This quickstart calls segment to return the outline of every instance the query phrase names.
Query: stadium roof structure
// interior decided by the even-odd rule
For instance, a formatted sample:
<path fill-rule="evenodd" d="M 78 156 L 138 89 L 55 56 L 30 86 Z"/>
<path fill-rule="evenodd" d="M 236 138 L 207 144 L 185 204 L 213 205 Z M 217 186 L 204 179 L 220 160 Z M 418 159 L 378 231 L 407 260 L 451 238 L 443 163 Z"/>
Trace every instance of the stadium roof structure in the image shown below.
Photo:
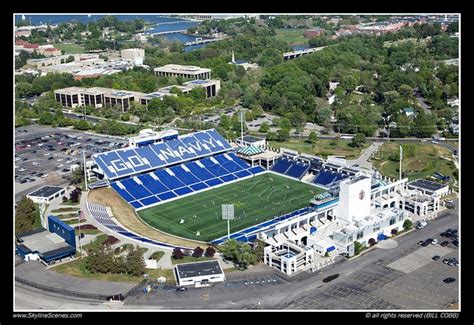
<path fill-rule="evenodd" d="M 257 142 L 262 140 L 264 139 L 252 136 L 247 135 L 243 137 L 244 142 L 247 142 L 252 143 Z"/>
<path fill-rule="evenodd" d="M 243 155 L 251 156 L 254 155 L 259 154 L 264 152 L 264 150 L 258 147 L 254 146 L 246 146 L 241 148 L 237 151 L 237 152 Z"/>
<path fill-rule="evenodd" d="M 441 184 L 424 179 L 418 179 L 420 180 L 416 180 L 408 184 L 409 185 L 415 187 L 422 188 L 433 192 L 441 189 L 447 186 L 449 185 L 447 185 Z"/>
<path fill-rule="evenodd" d="M 223 272 L 218 262 L 219 261 L 207 261 L 203 262 L 184 264 L 178 264 L 176 268 L 180 278 L 187 278 L 199 276 L 205 276 L 209 275 L 222 274 Z"/>
<path fill-rule="evenodd" d="M 103 172 L 107 179 L 112 180 L 157 169 L 211 155 L 228 151 L 232 149 L 231 145 L 214 129 L 201 131 L 180 136 L 176 139 L 137 148 L 130 147 L 92 155 L 92 158 L 97 164 Z"/>
<path fill-rule="evenodd" d="M 63 187 L 55 186 L 50 186 L 46 185 L 35 191 L 27 195 L 30 196 L 39 197 L 43 198 L 47 198 L 63 190 Z"/>

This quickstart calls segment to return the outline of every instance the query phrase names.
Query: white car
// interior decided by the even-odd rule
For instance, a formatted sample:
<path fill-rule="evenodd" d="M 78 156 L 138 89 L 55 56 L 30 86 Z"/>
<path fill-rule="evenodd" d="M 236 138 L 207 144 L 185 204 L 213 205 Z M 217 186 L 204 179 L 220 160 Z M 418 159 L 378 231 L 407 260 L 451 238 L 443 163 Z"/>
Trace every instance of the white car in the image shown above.
<path fill-rule="evenodd" d="M 19 171 L 22 172 L 27 170 L 24 168 L 20 168 Z"/>
<path fill-rule="evenodd" d="M 432 239 L 434 240 L 430 243 L 434 245 L 438 243 L 438 241 L 435 237 L 435 239 Z"/>
<path fill-rule="evenodd" d="M 51 154 L 47 152 L 47 153 L 44 154 L 44 156 L 49 156 Z"/>
<path fill-rule="evenodd" d="M 40 147 L 44 145 L 43 143 L 39 143 L 38 146 Z"/>
<path fill-rule="evenodd" d="M 37 163 L 39 162 L 33 162 L 32 165 L 34 165 L 34 166 L 39 164 Z"/>
<path fill-rule="evenodd" d="M 40 177 L 43 178 L 49 177 L 48 176 L 48 174 L 44 174 Z"/>
<path fill-rule="evenodd" d="M 17 157 L 16 156 L 15 161 L 17 161 L 21 160 L 21 157 Z"/>
<path fill-rule="evenodd" d="M 60 162 L 64 160 L 61 158 L 56 160 L 58 162 Z"/>
<path fill-rule="evenodd" d="M 56 167 L 58 168 L 62 168 L 63 166 L 63 164 L 61 164 Z"/>

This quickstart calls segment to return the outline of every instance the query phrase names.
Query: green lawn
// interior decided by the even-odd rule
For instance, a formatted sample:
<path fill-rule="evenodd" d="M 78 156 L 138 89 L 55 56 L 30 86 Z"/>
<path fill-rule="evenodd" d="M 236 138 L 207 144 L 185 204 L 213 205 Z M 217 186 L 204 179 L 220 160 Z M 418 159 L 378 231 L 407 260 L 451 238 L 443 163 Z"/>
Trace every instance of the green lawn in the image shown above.
<path fill-rule="evenodd" d="M 447 149 L 440 146 L 427 143 L 413 143 L 416 147 L 414 157 L 408 157 L 404 156 L 402 163 L 402 171 L 406 172 L 409 179 L 425 178 L 431 176 L 436 172 L 439 172 L 452 178 L 453 178 L 453 173 L 456 169 L 454 163 L 444 158 L 450 158 L 451 155 Z M 399 172 L 399 162 L 387 159 L 390 155 L 399 151 L 399 147 L 401 143 L 393 142 L 388 143 L 384 143 L 379 151 L 372 160 L 373 163 L 382 175 L 394 178 L 398 178 Z"/>
<path fill-rule="evenodd" d="M 152 259 L 157 261 L 157 262 L 163 257 L 165 253 L 162 251 L 159 251 L 155 252 L 151 255 L 149 259 Z"/>
<path fill-rule="evenodd" d="M 227 234 L 227 221 L 221 219 L 222 209 L 221 204 L 235 204 L 235 220 L 230 221 L 230 231 L 234 232 L 262 222 L 282 214 L 288 213 L 308 205 L 310 200 L 316 195 L 325 191 L 312 185 L 270 173 L 266 173 L 255 177 L 203 192 L 137 212 L 143 221 L 156 228 L 171 234 L 190 239 L 205 241 L 211 241 Z M 185 223 L 180 223 L 182 218 Z M 197 231 L 201 233 L 197 237 Z"/>
<path fill-rule="evenodd" d="M 52 212 L 50 213 L 70 212 L 78 212 L 79 210 L 79 208 L 75 207 L 67 207 L 65 208 L 61 208 L 50 211 Z"/>
<path fill-rule="evenodd" d="M 304 38 L 303 34 L 306 29 L 302 28 L 303 29 L 289 29 L 283 28 L 281 29 L 276 29 L 276 34 L 275 38 L 278 40 L 283 41 L 289 44 L 290 45 L 307 45 L 308 43 L 308 39 Z"/>
<path fill-rule="evenodd" d="M 328 140 L 318 139 L 314 145 L 304 140 L 291 139 L 288 141 L 281 142 L 275 141 L 269 141 L 269 146 L 275 148 L 281 148 L 281 147 L 297 151 L 301 153 L 305 153 L 318 156 L 325 158 L 329 155 L 343 156 L 347 159 L 355 159 L 359 157 L 361 153 L 361 150 L 367 148 L 370 144 L 370 142 L 366 142 L 363 147 L 359 148 L 354 148 L 348 145 L 352 142 L 351 141 L 345 140 L 339 140 L 336 145 L 331 145 L 333 140 Z"/>
<path fill-rule="evenodd" d="M 75 54 L 84 53 L 84 47 L 80 45 L 76 44 L 67 44 L 64 43 L 60 44 L 54 44 L 55 47 L 60 50 L 65 51 L 65 54 Z"/>

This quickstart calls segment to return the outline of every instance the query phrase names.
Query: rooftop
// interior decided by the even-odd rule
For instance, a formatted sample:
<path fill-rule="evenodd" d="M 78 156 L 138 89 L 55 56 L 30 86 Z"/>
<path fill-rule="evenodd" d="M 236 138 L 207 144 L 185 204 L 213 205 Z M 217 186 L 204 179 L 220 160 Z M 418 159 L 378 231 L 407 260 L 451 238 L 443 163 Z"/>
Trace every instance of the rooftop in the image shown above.
<path fill-rule="evenodd" d="M 57 234 L 48 232 L 45 228 L 40 228 L 40 231 L 28 235 L 22 234 L 19 237 L 23 240 L 22 245 L 28 248 L 33 252 L 44 253 L 71 246 L 64 242 L 66 241 Z"/>
<path fill-rule="evenodd" d="M 190 66 L 171 64 L 169 64 L 164 66 L 160 67 L 154 69 L 154 71 L 170 72 L 179 73 L 189 73 L 193 74 L 207 72 L 211 72 L 211 69 L 198 67 L 199 66 Z"/>
<path fill-rule="evenodd" d="M 443 188 L 448 186 L 449 185 L 445 185 L 434 182 L 424 179 L 420 179 L 407 184 L 410 186 L 411 186 L 424 189 L 431 191 L 436 191 Z"/>
<path fill-rule="evenodd" d="M 204 276 L 216 274 L 222 274 L 223 272 L 218 262 L 219 261 L 207 261 L 205 262 L 201 262 L 185 264 L 180 264 L 176 266 L 177 272 L 180 278 L 186 278 L 200 276 Z"/>
<path fill-rule="evenodd" d="M 33 196 L 38 197 L 47 198 L 51 196 L 64 189 L 63 187 L 55 186 L 50 186 L 46 185 L 35 191 L 27 195 L 29 196 Z"/>

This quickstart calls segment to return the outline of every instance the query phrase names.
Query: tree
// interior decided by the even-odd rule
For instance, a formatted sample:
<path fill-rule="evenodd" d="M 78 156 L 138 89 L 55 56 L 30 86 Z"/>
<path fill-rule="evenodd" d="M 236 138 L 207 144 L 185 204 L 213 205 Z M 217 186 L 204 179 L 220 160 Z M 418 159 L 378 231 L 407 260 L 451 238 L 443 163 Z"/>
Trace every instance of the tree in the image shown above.
<path fill-rule="evenodd" d="M 257 261 L 257 257 L 255 253 L 251 247 L 247 243 L 243 243 L 245 244 L 242 244 L 237 254 L 237 261 L 239 264 L 240 268 L 244 268 L 244 269 L 248 267 L 248 265 L 252 265 L 256 263 Z"/>
<path fill-rule="evenodd" d="M 143 254 L 141 250 L 140 250 L 138 246 L 137 245 L 134 249 L 129 251 L 126 258 L 127 272 L 127 273 L 131 275 L 136 276 L 142 275 L 145 271 L 145 266 L 146 266 Z"/>
<path fill-rule="evenodd" d="M 404 231 L 405 229 L 406 231 L 411 229 L 413 225 L 412 221 L 408 219 L 406 219 L 403 224 Z"/>
<path fill-rule="evenodd" d="M 366 141 L 365 135 L 361 133 L 357 133 L 352 139 L 351 146 L 358 148 L 359 147 L 363 146 L 363 145 Z"/>
<path fill-rule="evenodd" d="M 70 196 L 71 202 L 76 203 L 79 201 L 79 192 L 77 190 L 73 190 L 70 194 Z"/>
<path fill-rule="evenodd" d="M 359 254 L 364 247 L 360 242 L 356 241 L 354 243 L 354 254 L 357 255 Z"/>
<path fill-rule="evenodd" d="M 313 144 L 317 142 L 317 136 L 316 132 L 312 131 L 309 135 L 309 142 L 313 143 Z"/>
<path fill-rule="evenodd" d="M 253 246 L 256 257 L 256 261 L 261 261 L 263 260 L 265 244 L 263 241 L 256 239 Z"/>
<path fill-rule="evenodd" d="M 71 55 L 67 57 L 65 62 L 67 63 L 75 61 L 74 60 L 74 56 Z"/>
<path fill-rule="evenodd" d="M 277 131 L 277 133 L 278 141 L 282 141 L 281 142 L 289 140 L 289 130 L 287 129 L 281 129 Z"/>
<path fill-rule="evenodd" d="M 180 248 L 176 247 L 176 249 L 175 247 L 172 253 L 172 257 L 175 259 L 182 259 L 184 257 L 184 253 L 183 252 Z"/>
<path fill-rule="evenodd" d="M 196 258 L 202 257 L 204 250 L 198 246 L 199 247 L 196 247 L 193 251 L 192 256 Z"/>
<path fill-rule="evenodd" d="M 205 252 L 205 256 L 208 257 L 213 257 L 215 253 L 215 250 L 212 246 L 208 246 Z"/>
<path fill-rule="evenodd" d="M 85 120 L 79 120 L 73 124 L 75 129 L 82 130 L 86 130 L 90 129 L 90 127 L 89 123 Z"/>
<path fill-rule="evenodd" d="M 221 251 L 226 259 L 230 260 L 234 260 L 238 254 L 239 250 L 239 243 L 234 239 L 229 239 L 224 242 L 221 246 L 219 246 L 220 251 Z"/>
<path fill-rule="evenodd" d="M 370 246 L 371 245 L 372 246 L 376 244 L 376 240 L 374 238 L 370 238 L 368 242 Z"/>
<path fill-rule="evenodd" d="M 270 129 L 268 122 L 262 122 L 261 126 L 260 124 L 259 132 L 263 133 L 267 133 Z"/>
<path fill-rule="evenodd" d="M 36 214 L 36 207 L 33 201 L 25 196 L 23 196 L 16 205 L 15 210 L 15 230 L 17 234 L 27 231 L 32 230 L 35 222 Z"/>

